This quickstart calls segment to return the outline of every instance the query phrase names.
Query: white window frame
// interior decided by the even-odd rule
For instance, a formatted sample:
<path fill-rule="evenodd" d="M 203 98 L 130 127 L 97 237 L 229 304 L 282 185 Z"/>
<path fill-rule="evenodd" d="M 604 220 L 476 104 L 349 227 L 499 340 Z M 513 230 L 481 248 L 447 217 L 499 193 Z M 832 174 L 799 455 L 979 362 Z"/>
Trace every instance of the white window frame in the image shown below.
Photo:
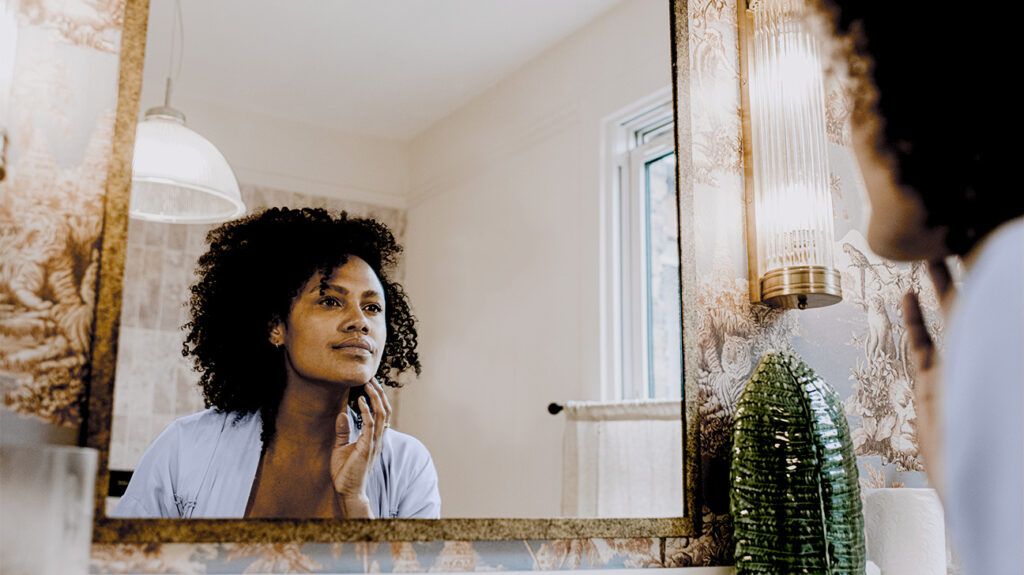
<path fill-rule="evenodd" d="M 671 88 L 667 87 L 605 119 L 602 146 L 601 259 L 602 290 L 601 337 L 602 341 L 601 396 L 603 401 L 620 401 L 626 399 L 654 399 L 650 365 L 651 346 L 648 340 L 647 308 L 649 304 L 646 267 L 647 247 L 647 210 L 644 171 L 647 162 L 674 151 L 674 129 Z M 648 142 L 642 142 L 644 133 L 663 131 Z M 635 385 L 633 397 L 627 397 L 625 391 L 627 381 Z"/>

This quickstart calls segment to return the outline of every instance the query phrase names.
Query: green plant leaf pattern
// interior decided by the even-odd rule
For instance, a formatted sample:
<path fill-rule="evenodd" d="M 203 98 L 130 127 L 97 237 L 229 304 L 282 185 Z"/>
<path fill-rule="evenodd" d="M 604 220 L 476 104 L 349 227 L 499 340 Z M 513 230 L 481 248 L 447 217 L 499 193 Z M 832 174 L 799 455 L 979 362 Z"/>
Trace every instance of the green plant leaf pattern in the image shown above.
<path fill-rule="evenodd" d="M 849 430 L 838 394 L 798 357 L 789 353 L 768 353 L 761 360 L 741 396 L 735 413 L 732 450 L 730 504 L 734 523 L 735 559 L 738 574 L 864 574 L 865 552 L 862 508 L 856 463 Z"/>

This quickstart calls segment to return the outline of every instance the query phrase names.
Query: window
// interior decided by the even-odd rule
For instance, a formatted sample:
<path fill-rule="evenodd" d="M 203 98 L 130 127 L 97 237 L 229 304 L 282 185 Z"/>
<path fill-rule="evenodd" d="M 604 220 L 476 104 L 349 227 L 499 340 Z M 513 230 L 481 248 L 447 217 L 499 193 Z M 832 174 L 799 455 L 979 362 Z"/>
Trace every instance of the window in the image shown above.
<path fill-rule="evenodd" d="M 681 306 L 680 301 L 674 127 L 670 95 L 663 92 L 606 123 L 605 221 L 605 311 L 602 323 L 605 347 L 602 373 L 604 400 L 661 399 L 682 398 Z"/>

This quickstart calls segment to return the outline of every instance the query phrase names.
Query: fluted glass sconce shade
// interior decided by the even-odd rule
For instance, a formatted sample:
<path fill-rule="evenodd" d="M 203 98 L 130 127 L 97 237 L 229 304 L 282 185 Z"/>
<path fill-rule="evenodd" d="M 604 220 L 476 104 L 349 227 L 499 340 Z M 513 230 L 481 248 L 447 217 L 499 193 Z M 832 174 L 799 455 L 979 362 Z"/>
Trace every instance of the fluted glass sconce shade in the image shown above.
<path fill-rule="evenodd" d="M 133 218 L 170 223 L 217 223 L 243 216 L 246 209 L 234 174 L 224 157 L 216 147 L 204 137 L 185 126 L 183 114 L 169 107 L 160 107 L 148 110 L 145 118 L 137 127 L 133 166 L 130 214 Z"/>
<path fill-rule="evenodd" d="M 826 134 L 823 68 L 818 44 L 805 20 L 805 0 L 757 0 L 748 7 L 745 40 L 749 122 L 747 143 L 750 147 L 748 161 L 752 169 L 753 201 L 747 204 L 755 214 L 748 248 L 756 252 L 756 280 L 761 301 L 773 306 L 803 308 L 828 305 L 841 300 L 840 277 L 834 266 L 834 235 Z"/>

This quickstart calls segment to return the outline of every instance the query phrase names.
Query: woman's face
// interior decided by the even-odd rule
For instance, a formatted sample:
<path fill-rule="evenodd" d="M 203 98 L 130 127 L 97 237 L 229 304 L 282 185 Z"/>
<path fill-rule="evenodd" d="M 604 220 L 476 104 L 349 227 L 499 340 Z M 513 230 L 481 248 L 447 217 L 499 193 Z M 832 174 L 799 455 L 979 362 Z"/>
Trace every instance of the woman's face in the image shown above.
<path fill-rule="evenodd" d="M 899 261 L 932 260 L 945 256 L 948 251 L 945 245 L 945 228 L 928 227 L 927 212 L 918 192 L 897 183 L 893 157 L 878 149 L 874 136 L 877 125 L 873 118 L 865 122 L 852 122 L 853 148 L 863 175 L 871 205 L 871 215 L 867 232 L 867 241 L 873 251 L 886 258 Z"/>
<path fill-rule="evenodd" d="M 354 386 L 365 384 L 373 378 L 381 360 L 386 337 L 385 303 L 383 286 L 374 271 L 363 259 L 353 256 L 343 265 L 338 267 L 322 287 L 319 273 L 310 279 L 293 302 L 287 321 L 275 324 L 271 331 L 271 343 L 282 343 L 287 353 L 290 375 L 296 375 L 308 381 Z"/>

